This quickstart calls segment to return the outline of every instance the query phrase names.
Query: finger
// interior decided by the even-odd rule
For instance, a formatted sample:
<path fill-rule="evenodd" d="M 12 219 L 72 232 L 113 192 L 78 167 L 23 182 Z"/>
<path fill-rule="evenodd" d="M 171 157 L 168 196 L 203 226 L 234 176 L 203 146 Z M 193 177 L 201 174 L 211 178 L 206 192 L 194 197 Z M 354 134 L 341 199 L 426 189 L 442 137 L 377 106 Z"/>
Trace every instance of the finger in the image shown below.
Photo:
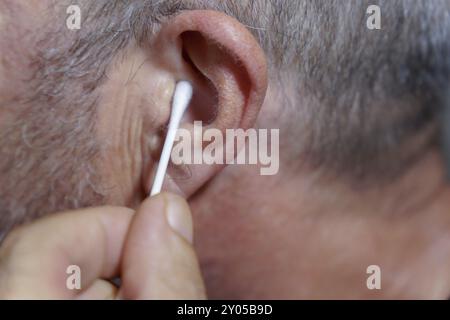
<path fill-rule="evenodd" d="M 0 296 L 8 298 L 18 298 L 22 299 L 35 298 L 49 299 L 56 298 L 72 298 L 91 285 L 93 281 L 99 278 L 110 278 L 118 273 L 123 245 L 133 214 L 131 209 L 115 207 L 98 207 L 57 214 L 40 220 L 15 230 L 6 238 L 0 249 Z M 79 266 L 80 274 L 81 290 L 72 290 L 67 285 L 67 278 L 71 275 L 66 273 L 67 268 L 72 265 Z"/>
<path fill-rule="evenodd" d="M 90 287 L 85 290 L 79 295 L 78 294 L 77 299 L 82 300 L 112 300 L 116 298 L 117 292 L 118 290 L 116 286 L 110 282 L 106 280 L 101 279 L 97 279 L 92 283 Z"/>
<path fill-rule="evenodd" d="M 122 265 L 122 286 L 119 292 L 119 297 L 125 299 L 204 299 L 206 295 L 197 258 L 192 245 L 193 231 L 191 213 L 185 200 L 178 196 L 166 193 L 147 199 L 137 211 L 130 227 L 130 231 L 125 244 Z"/>

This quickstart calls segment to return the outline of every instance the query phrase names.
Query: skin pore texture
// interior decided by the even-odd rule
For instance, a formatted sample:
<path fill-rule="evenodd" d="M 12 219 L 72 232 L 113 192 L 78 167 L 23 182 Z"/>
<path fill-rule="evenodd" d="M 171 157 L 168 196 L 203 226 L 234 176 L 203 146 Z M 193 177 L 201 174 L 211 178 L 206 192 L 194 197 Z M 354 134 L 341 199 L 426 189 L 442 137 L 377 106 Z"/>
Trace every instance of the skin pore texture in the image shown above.
<path fill-rule="evenodd" d="M 16 5 L 0 5 L 0 51 L 2 58 L 0 68 L 0 130 L 5 133 L 0 141 L 0 180 L 6 182 L 0 191 L 2 230 L 8 231 L 12 225 L 58 211 L 104 204 L 137 208 L 146 196 L 161 151 L 174 88 L 177 80 L 188 79 L 193 83 L 195 92 L 215 101 L 216 118 L 208 125 L 221 129 L 237 127 L 280 128 L 280 172 L 274 176 L 260 176 L 258 166 L 232 165 L 224 167 L 198 166 L 170 167 L 164 189 L 187 197 L 193 213 L 195 245 L 210 298 L 447 298 L 450 294 L 450 215 L 450 195 L 439 150 L 434 147 L 428 149 L 396 179 L 368 184 L 345 178 L 304 161 L 292 148 L 291 142 L 302 138 L 292 135 L 292 124 L 282 125 L 280 111 L 289 104 L 284 99 L 289 86 L 282 86 L 265 61 L 264 53 L 246 27 L 225 15 L 210 12 L 190 13 L 170 21 L 162 27 L 154 41 L 144 46 L 136 42 L 125 45 L 109 63 L 102 82 L 94 91 L 97 98 L 90 108 L 57 109 L 53 100 L 28 100 L 34 88 L 25 81 L 34 51 L 13 57 L 10 48 L 13 44 L 12 17 L 22 24 L 18 31 L 24 34 L 45 17 L 45 5 L 38 1 L 29 1 Z M 366 269 L 371 265 L 379 265 L 382 271 L 382 290 L 368 290 Z M 204 110 L 201 97 L 193 98 L 193 105 L 181 126 L 192 130 L 192 121 Z M 25 36 L 19 45 L 27 47 L 33 40 Z M 59 88 L 69 96 L 69 89 L 76 92 L 79 87 Z M 35 142 L 47 147 L 40 150 Z"/>

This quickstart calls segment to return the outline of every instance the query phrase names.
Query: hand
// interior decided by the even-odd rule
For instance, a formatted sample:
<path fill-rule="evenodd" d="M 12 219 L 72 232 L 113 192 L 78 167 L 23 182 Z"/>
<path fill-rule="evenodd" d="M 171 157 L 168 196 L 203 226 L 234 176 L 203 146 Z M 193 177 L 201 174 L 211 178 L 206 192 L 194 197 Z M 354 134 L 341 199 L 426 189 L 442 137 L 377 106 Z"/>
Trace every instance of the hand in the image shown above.
<path fill-rule="evenodd" d="M 0 248 L 0 299 L 106 299 L 110 298 L 131 299 L 204 299 L 206 296 L 197 258 L 192 245 L 193 234 L 191 213 L 185 200 L 177 196 L 166 193 L 145 200 L 136 212 L 130 209 L 118 207 L 97 207 L 61 213 L 46 217 L 12 231 L 7 237 Z M 69 265 L 78 265 L 81 271 L 81 290 L 70 290 L 65 282 L 69 276 L 66 272 Z M 121 288 L 116 288 L 108 279 L 120 276 Z"/>

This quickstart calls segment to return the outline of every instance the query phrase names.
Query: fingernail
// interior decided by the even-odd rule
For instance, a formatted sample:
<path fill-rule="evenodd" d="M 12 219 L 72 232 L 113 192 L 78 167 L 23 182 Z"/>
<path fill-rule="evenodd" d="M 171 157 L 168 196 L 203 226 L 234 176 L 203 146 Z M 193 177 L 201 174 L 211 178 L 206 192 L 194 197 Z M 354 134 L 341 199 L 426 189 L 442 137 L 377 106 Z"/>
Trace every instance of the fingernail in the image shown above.
<path fill-rule="evenodd" d="M 167 220 L 171 228 L 177 233 L 181 236 L 187 241 L 192 244 L 193 242 L 193 226 L 191 214 L 188 205 L 184 199 L 179 196 L 170 194 L 164 194 L 166 203 L 166 212 Z"/>

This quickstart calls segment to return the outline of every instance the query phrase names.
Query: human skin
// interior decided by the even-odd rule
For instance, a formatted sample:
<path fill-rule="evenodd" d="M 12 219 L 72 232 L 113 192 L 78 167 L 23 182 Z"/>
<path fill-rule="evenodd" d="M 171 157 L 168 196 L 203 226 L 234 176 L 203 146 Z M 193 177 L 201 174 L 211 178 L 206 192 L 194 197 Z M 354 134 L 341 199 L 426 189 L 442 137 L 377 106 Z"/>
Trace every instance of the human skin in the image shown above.
<path fill-rule="evenodd" d="M 0 299 L 205 299 L 205 291 L 196 255 L 192 246 L 193 235 L 191 214 L 185 200 L 178 196 L 169 194 L 159 194 L 145 201 L 136 211 L 123 207 L 104 206 L 59 213 L 14 230 L 8 236 L 0 249 Z M 71 265 L 79 268 L 79 287 L 72 288 L 67 282 L 72 274 Z M 120 276 L 121 285 L 119 289 L 107 280 Z"/>
<path fill-rule="evenodd" d="M 195 249 L 199 259 L 209 298 L 216 298 L 439 298 L 446 299 L 450 294 L 449 266 L 450 262 L 450 218 L 447 213 L 450 206 L 449 188 L 443 179 L 445 175 L 439 150 L 430 150 L 403 175 L 392 182 L 362 187 L 316 168 L 300 164 L 302 159 L 292 159 L 289 144 L 280 145 L 280 170 L 276 176 L 260 176 L 258 166 L 223 166 L 190 165 L 186 168 L 171 168 L 164 189 L 181 195 L 187 199 L 193 213 Z M 105 201 L 107 205 L 139 208 L 149 187 L 163 140 L 159 130 L 168 120 L 173 89 L 178 80 L 187 79 L 193 83 L 195 91 L 207 97 L 218 95 L 218 118 L 209 126 L 221 129 L 240 127 L 280 128 L 281 135 L 290 135 L 274 117 L 281 107 L 277 85 L 267 72 L 264 52 L 242 24 L 224 15 L 208 11 L 186 13 L 169 21 L 149 47 L 130 46 L 110 67 L 107 81 L 100 87 L 101 97 L 98 107 L 98 129 L 96 138 L 108 146 L 102 151 L 99 170 L 104 184 L 110 188 Z M 368 290 L 366 268 L 371 265 L 381 266 L 382 290 Z M 15 89 L 5 79 L 16 72 L 27 72 L 18 68 L 7 69 L 3 64 L 0 102 Z M 185 41 L 189 57 L 203 73 L 198 77 L 181 58 L 179 41 Z M 24 13 L 39 21 L 45 6 L 28 7 L 39 2 L 25 2 Z M 188 114 L 182 127 L 190 129 L 193 116 Z M 181 33 L 195 31 L 188 39 L 179 38 Z M 7 126 L 10 120 L 2 114 L 0 125 Z M 214 85 L 214 93 L 204 82 L 207 77 Z M 191 110 L 204 110 L 195 100 Z M 206 47 L 201 39 L 214 39 Z M 135 75 L 132 82 L 127 84 L 130 72 Z M 190 173 L 189 179 L 181 178 L 186 172 Z M 231 56 L 239 57 L 238 65 Z M 3 20 L 0 13 L 0 28 Z"/>

